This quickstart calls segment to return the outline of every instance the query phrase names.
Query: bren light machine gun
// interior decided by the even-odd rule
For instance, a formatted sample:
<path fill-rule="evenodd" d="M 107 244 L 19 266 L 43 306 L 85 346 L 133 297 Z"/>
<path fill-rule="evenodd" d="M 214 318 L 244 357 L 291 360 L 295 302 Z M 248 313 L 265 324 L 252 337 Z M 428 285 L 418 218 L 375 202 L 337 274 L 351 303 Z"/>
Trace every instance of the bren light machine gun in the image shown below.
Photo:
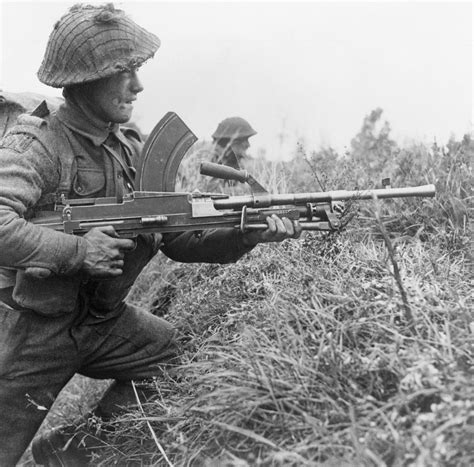
<path fill-rule="evenodd" d="M 57 202 L 53 211 L 42 212 L 32 221 L 36 224 L 69 234 L 84 235 L 94 227 L 112 226 L 120 237 L 133 237 L 141 233 L 157 232 L 161 233 L 226 228 L 235 228 L 243 232 L 267 228 L 266 218 L 273 214 L 299 221 L 303 230 L 330 231 L 341 229 L 340 214 L 335 207 L 336 201 L 379 199 L 406 197 L 432 197 L 436 194 L 434 185 L 428 185 L 405 188 L 387 188 L 357 191 L 336 191 L 288 194 L 271 194 L 246 171 L 206 162 L 201 164 L 201 174 L 229 180 L 245 182 L 250 186 L 251 194 L 242 196 L 230 196 L 226 194 L 191 192 L 174 192 L 176 176 L 181 160 L 197 138 L 175 113 L 169 111 L 155 127 L 145 144 L 135 179 L 136 190 L 120 199 L 114 197 L 98 198 L 67 199 L 63 197 Z"/>

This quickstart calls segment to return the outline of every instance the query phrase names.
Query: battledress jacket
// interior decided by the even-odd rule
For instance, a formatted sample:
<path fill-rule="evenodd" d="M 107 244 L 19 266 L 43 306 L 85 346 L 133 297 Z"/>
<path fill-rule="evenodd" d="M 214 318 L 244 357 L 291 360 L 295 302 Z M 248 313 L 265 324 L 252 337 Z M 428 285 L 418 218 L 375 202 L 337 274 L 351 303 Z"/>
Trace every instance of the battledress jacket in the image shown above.
<path fill-rule="evenodd" d="M 74 102 L 67 100 L 57 111 L 50 114 L 45 106 L 39 114 L 20 116 L 18 122 L 0 142 L 0 289 L 10 290 L 13 307 L 31 309 L 43 314 L 52 316 L 75 311 L 79 302 L 87 301 L 88 306 L 103 313 L 118 313 L 129 290 L 140 272 L 160 248 L 171 259 L 183 262 L 205 262 L 226 263 L 235 261 L 251 249 L 243 244 L 241 234 L 233 229 L 211 230 L 198 233 L 165 234 L 162 239 L 152 234 L 137 236 L 135 250 L 125 253 L 123 274 L 115 278 L 94 281 L 80 273 L 86 251 L 86 241 L 81 237 L 62 233 L 28 222 L 40 210 L 50 208 L 62 189 L 69 198 L 116 196 L 120 197 L 133 188 L 126 180 L 121 167 L 103 148 L 104 143 L 114 149 L 131 168 L 136 164 L 142 145 L 135 131 L 121 129 L 116 125 L 106 128 Z M 28 267 L 48 268 L 53 274 L 46 279 L 32 278 L 23 272 Z"/>

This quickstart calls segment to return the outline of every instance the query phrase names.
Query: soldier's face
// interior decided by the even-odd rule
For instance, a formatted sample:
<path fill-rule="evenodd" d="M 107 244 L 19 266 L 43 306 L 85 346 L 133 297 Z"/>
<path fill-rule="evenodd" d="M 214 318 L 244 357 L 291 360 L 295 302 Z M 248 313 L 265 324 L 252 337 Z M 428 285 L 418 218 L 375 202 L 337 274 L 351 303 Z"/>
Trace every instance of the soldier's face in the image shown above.
<path fill-rule="evenodd" d="M 91 88 L 91 93 L 89 97 L 89 103 L 98 117 L 105 122 L 120 123 L 125 123 L 131 119 L 133 108 L 133 103 L 136 99 L 138 93 L 144 89 L 137 75 L 137 70 L 125 71 L 116 74 L 110 77 L 98 80 Z"/>
<path fill-rule="evenodd" d="M 248 140 L 248 138 L 240 138 L 233 140 L 230 144 L 230 145 L 234 153 L 238 156 L 245 156 L 247 151 L 250 146 L 250 144 Z"/>

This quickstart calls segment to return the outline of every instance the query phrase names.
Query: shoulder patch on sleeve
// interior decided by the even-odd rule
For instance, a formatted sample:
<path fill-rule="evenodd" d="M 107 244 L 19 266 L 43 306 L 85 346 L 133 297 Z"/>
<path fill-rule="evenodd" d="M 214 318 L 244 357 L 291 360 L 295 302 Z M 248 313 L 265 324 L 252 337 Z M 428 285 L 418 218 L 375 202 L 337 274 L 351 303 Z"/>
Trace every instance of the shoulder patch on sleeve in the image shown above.
<path fill-rule="evenodd" d="M 23 153 L 29 149 L 35 139 L 33 136 L 26 134 L 8 134 L 0 140 L 0 148 L 10 149 L 14 151 L 19 153 Z"/>

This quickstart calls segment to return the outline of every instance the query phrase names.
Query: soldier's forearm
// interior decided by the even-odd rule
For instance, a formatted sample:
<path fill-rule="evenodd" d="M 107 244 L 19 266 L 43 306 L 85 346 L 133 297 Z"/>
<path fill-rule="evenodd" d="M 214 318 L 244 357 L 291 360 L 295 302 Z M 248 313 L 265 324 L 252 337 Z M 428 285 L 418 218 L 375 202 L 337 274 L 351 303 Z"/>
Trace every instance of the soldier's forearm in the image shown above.
<path fill-rule="evenodd" d="M 0 266 L 21 269 L 29 267 L 39 267 L 48 269 L 57 274 L 72 274 L 81 268 L 85 254 L 85 242 L 83 238 L 68 235 L 35 225 L 18 216 L 15 212 L 6 208 L 0 208 Z"/>
<path fill-rule="evenodd" d="M 253 247 L 246 247 L 242 240 L 242 235 L 239 231 L 229 228 L 230 229 L 206 230 L 201 233 L 197 234 L 193 232 L 186 232 L 179 235 L 173 234 L 165 234 L 163 239 L 164 243 L 162 250 L 167 256 L 174 260 L 182 262 L 193 262 L 226 263 L 235 262 L 245 254 L 250 251 Z"/>

